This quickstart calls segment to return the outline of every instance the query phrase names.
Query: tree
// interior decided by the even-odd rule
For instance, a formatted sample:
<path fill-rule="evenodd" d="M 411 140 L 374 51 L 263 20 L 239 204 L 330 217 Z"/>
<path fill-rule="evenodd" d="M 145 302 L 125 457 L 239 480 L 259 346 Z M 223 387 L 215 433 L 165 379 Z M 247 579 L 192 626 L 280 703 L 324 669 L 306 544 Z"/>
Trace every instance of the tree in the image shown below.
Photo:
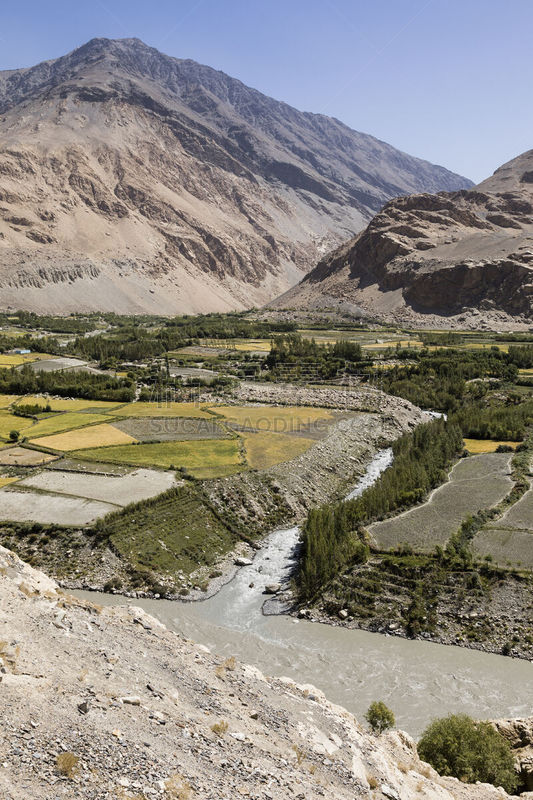
<path fill-rule="evenodd" d="M 418 752 L 420 757 L 432 765 L 440 774 L 452 776 L 469 783 L 478 781 L 504 787 L 507 792 L 512 792 L 517 784 L 517 776 L 510 744 L 487 722 L 477 722 L 464 713 L 434 720 L 425 730 L 418 744 Z"/>
<path fill-rule="evenodd" d="M 14 442 L 18 441 L 20 435 L 18 430 L 11 430 L 9 434 L 9 439 Z"/>
<path fill-rule="evenodd" d="M 379 734 L 391 728 L 395 725 L 395 716 L 391 709 L 389 709 L 383 701 L 373 701 L 369 707 L 365 715 L 365 718 L 371 728 L 373 733 Z"/>

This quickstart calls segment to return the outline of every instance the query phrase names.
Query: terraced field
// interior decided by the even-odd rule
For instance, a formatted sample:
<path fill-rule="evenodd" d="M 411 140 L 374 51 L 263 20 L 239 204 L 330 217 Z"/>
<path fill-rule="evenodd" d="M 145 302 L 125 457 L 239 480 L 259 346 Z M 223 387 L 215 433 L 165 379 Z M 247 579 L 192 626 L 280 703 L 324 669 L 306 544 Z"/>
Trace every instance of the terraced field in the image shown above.
<path fill-rule="evenodd" d="M 101 423 L 113 418 L 98 413 L 94 414 L 77 412 L 66 412 L 42 419 L 36 423 L 31 425 L 31 428 L 25 430 L 24 435 L 28 438 L 34 439 L 37 437 L 42 437 L 66 431 L 84 427 L 96 423 Z M 18 417 L 15 419 L 22 419 Z"/>
<path fill-rule="evenodd" d="M 176 417 L 151 417 L 137 418 L 133 417 L 114 422 L 114 426 L 140 441 L 162 441 L 214 439 L 226 438 L 229 434 L 224 428 L 222 424 L 212 419 L 204 419 Z"/>
<path fill-rule="evenodd" d="M 109 476 L 93 474 L 74 474 L 68 471 L 44 471 L 20 481 L 18 485 L 50 493 L 74 496 L 109 503 L 116 506 L 125 506 L 129 504 L 153 497 L 171 488 L 176 482 L 173 473 L 147 469 L 137 469 L 125 475 Z"/>
<path fill-rule="evenodd" d="M 479 558 L 489 557 L 491 561 L 500 566 L 533 570 L 533 532 L 529 530 L 486 528 L 476 534 L 472 543 L 472 550 L 475 556 Z"/>
<path fill-rule="evenodd" d="M 509 474 L 510 454 L 492 453 L 473 456 L 459 461 L 452 470 L 448 482 L 434 490 L 427 502 L 398 516 L 371 525 L 368 529 L 380 550 L 392 550 L 403 544 L 411 546 L 417 552 L 432 552 L 436 545 L 445 546 L 450 536 L 457 531 L 461 523 L 468 514 L 474 514 L 484 508 L 492 507 L 502 500 L 514 485 Z"/>
<path fill-rule="evenodd" d="M 134 443 L 135 439 L 112 425 L 104 423 L 58 434 L 32 439 L 30 443 L 46 448 L 59 451 L 71 451 L 89 448 L 101 448 L 116 445 L 126 445 Z"/>
<path fill-rule="evenodd" d="M 218 477 L 235 473 L 244 467 L 240 438 L 218 440 L 178 441 L 107 447 L 103 448 L 78 450 L 73 456 L 85 459 L 144 466 L 155 466 L 167 469 L 184 467 L 198 478 Z"/>
<path fill-rule="evenodd" d="M 117 505 L 74 497 L 24 491 L 8 488 L 0 489 L 0 519 L 4 521 L 23 522 L 29 521 L 44 524 L 56 524 L 77 526 L 89 524 L 113 510 L 117 509 Z"/>

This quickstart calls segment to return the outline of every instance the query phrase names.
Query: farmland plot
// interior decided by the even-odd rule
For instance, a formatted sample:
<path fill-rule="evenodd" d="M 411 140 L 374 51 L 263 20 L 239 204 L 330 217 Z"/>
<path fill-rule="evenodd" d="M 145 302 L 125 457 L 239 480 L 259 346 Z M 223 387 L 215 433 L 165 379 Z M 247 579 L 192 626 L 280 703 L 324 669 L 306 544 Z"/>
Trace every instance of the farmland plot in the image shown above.
<path fill-rule="evenodd" d="M 514 568 L 533 569 L 533 532 L 513 529 L 485 528 L 476 534 L 472 543 L 472 551 L 477 558 L 484 558 L 488 555 L 494 563 L 503 567 L 509 566 Z"/>
<path fill-rule="evenodd" d="M 5 466 L 21 466 L 34 467 L 46 464 L 58 458 L 57 456 L 22 447 L 16 446 L 14 447 L 8 447 L 0 451 L 0 465 Z"/>
<path fill-rule="evenodd" d="M 428 500 L 424 504 L 393 518 L 371 525 L 368 529 L 380 550 L 394 549 L 403 544 L 408 544 L 415 550 L 421 552 L 432 552 L 436 545 L 445 546 L 450 536 L 455 533 L 466 516 L 495 505 L 502 500 L 512 487 L 513 483 L 509 475 L 510 454 L 493 453 L 474 456 L 460 461 L 451 470 L 449 481 L 433 491 Z"/>
<path fill-rule="evenodd" d="M 64 451 L 71 451 L 84 448 L 97 447 L 104 447 L 113 445 L 128 444 L 134 443 L 135 439 L 122 431 L 109 424 L 103 423 L 80 429 L 58 434 L 35 439 L 32 439 L 32 443 L 37 445 L 55 450 Z"/>
<path fill-rule="evenodd" d="M 29 491 L 21 491 L 7 487 L 0 489 L 0 519 L 4 521 L 25 522 L 29 521 L 44 524 L 59 524 L 69 526 L 87 525 L 95 521 L 99 517 L 118 509 L 117 505 L 74 497 L 36 493 Z"/>
<path fill-rule="evenodd" d="M 203 418 L 212 419 L 212 416 L 204 409 L 192 402 L 170 402 L 162 401 L 161 403 L 157 402 L 138 402 L 126 404 L 112 412 L 114 415 L 122 417 L 182 417 Z"/>
<path fill-rule="evenodd" d="M 81 498 L 96 500 L 121 506 L 153 497 L 171 488 L 176 483 L 174 474 L 157 470 L 139 469 L 122 476 L 108 476 L 93 474 L 76 474 L 66 471 L 48 471 L 40 473 L 20 481 L 19 485 L 38 489 L 44 491 L 68 495 L 75 495 Z"/>
<path fill-rule="evenodd" d="M 196 477 L 201 478 L 218 477 L 235 473 L 244 467 L 240 450 L 241 442 L 237 438 L 217 440 L 149 443 L 77 451 L 76 455 L 81 458 L 142 466 L 157 466 L 166 469 L 184 467 Z"/>
<path fill-rule="evenodd" d="M 243 435 L 248 463 L 252 468 L 261 469 L 266 469 L 277 464 L 290 460 L 303 453 L 315 444 L 315 440 L 300 436 L 271 433 L 254 432 Z"/>
<path fill-rule="evenodd" d="M 492 525 L 487 526 L 478 533 L 473 541 L 473 552 L 479 557 L 491 556 L 494 562 L 501 566 L 509 566 L 533 569 L 533 489 L 530 488 L 521 498 L 518 502 L 511 506 L 503 516 Z"/>
<path fill-rule="evenodd" d="M 114 423 L 115 427 L 130 435 L 139 441 L 181 441 L 224 438 L 228 435 L 221 425 L 212 419 L 204 419 L 177 417 L 145 417 L 140 419 L 134 418 L 128 418 Z"/>
<path fill-rule="evenodd" d="M 40 420 L 29 429 L 24 430 L 24 436 L 32 439 L 87 426 L 93 423 L 101 423 L 112 418 L 99 414 L 90 414 L 71 412 L 67 412 L 48 417 Z M 12 419 L 20 419 L 18 416 Z"/>

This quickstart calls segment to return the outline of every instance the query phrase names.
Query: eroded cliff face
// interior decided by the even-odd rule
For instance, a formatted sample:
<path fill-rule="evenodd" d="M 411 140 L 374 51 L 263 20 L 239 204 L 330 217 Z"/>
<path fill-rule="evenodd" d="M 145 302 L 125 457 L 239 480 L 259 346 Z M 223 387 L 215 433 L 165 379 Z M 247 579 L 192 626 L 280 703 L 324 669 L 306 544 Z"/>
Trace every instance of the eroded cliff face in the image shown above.
<path fill-rule="evenodd" d="M 284 800 L 288 797 L 391 800 L 504 800 L 506 793 L 487 785 L 466 785 L 457 780 L 443 777 L 419 760 L 413 740 L 399 730 L 376 738 L 363 729 L 347 711 L 330 703 L 314 686 L 299 686 L 285 678 L 267 678 L 256 669 L 217 655 L 171 632 L 137 607 L 105 608 L 67 596 L 52 581 L 0 547 L 0 749 L 0 793 L 4 800 L 46 800 L 57 796 L 79 800 L 99 800 L 103 797 L 220 800 L 240 796 L 269 800 Z"/>
<path fill-rule="evenodd" d="M 498 326 L 509 327 L 529 326 L 533 319 L 533 151 L 529 151 L 501 168 L 489 179 L 473 189 L 432 195 L 425 194 L 402 197 L 387 203 L 363 232 L 327 257 L 296 287 L 275 303 L 277 307 L 310 307 L 349 301 L 366 312 L 390 321 L 466 327 Z"/>
<path fill-rule="evenodd" d="M 190 61 L 170 58 L 136 40 L 95 40 L 64 57 L 26 69 L 0 73 L 0 305 L 39 311 L 113 310 L 119 312 L 196 312 L 248 307 L 266 302 L 298 281 L 323 255 L 365 225 L 388 198 L 408 192 L 468 187 L 468 180 L 408 155 L 325 116 L 304 113 L 267 97 L 224 74 Z"/>

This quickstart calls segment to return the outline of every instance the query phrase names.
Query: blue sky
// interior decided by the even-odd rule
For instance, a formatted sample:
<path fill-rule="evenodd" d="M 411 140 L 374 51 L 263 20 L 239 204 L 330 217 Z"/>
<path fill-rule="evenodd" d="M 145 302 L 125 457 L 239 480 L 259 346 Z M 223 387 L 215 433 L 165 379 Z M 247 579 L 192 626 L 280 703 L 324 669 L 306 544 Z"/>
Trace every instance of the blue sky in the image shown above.
<path fill-rule="evenodd" d="M 333 115 L 357 130 L 368 132 L 410 153 L 440 163 L 477 181 L 491 174 L 500 164 L 533 146 L 532 60 L 533 0 L 327 0 L 113 0 L 92 0 L 88 2 L 57 0 L 20 0 L 3 4 L 0 33 L 0 70 L 28 66 L 48 58 L 58 57 L 95 36 L 114 38 L 135 36 L 169 54 L 209 64 L 278 99 L 305 110 Z"/>

